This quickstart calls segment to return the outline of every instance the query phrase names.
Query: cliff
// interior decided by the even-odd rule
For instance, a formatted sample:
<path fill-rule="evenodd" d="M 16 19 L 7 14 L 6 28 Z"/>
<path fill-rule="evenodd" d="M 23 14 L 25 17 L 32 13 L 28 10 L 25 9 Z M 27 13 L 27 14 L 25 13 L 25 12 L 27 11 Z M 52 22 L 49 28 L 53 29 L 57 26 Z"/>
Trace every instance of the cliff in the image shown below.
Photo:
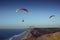
<path fill-rule="evenodd" d="M 60 28 L 30 28 L 27 33 L 28 34 L 24 34 L 26 35 L 22 37 L 21 40 L 60 40 Z"/>

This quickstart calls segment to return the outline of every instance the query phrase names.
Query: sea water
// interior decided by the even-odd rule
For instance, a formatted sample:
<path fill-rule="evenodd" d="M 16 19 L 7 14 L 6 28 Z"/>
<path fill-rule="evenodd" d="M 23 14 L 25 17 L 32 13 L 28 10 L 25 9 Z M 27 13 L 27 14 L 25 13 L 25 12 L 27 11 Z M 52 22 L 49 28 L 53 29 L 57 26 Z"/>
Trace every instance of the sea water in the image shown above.
<path fill-rule="evenodd" d="M 0 40 L 16 40 L 13 38 L 16 38 L 25 33 L 26 29 L 0 29 Z"/>

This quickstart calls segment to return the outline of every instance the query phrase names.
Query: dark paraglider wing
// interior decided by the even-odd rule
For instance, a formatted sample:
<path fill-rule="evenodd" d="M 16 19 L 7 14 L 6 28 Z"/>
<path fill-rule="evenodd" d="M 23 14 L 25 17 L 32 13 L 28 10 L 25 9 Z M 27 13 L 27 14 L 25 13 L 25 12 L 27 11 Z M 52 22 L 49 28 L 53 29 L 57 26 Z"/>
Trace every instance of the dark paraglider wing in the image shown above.
<path fill-rule="evenodd" d="M 55 15 L 51 15 L 51 16 L 48 17 L 50 18 L 55 17 Z"/>

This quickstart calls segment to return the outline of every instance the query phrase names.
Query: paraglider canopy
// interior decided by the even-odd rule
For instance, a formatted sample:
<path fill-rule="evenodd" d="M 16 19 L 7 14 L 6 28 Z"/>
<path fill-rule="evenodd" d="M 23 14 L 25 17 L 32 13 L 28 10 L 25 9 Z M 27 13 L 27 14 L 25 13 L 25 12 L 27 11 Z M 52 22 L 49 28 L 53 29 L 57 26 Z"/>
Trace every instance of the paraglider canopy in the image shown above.
<path fill-rule="evenodd" d="M 55 17 L 55 15 L 51 15 L 51 16 L 48 17 L 51 18 Z"/>
<path fill-rule="evenodd" d="M 19 8 L 15 11 L 18 12 L 19 10 L 23 10 L 27 12 L 29 11 L 25 8 Z"/>

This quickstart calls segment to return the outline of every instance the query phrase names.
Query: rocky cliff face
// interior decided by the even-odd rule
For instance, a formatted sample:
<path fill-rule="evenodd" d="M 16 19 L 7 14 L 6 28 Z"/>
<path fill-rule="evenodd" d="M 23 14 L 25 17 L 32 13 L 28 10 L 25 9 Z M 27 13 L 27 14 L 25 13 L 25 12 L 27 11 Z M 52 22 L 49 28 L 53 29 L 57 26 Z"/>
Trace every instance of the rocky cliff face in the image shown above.
<path fill-rule="evenodd" d="M 26 35 L 22 37 L 21 40 L 60 40 L 60 28 L 30 28 L 28 32 L 26 33 L 28 34 L 24 34 Z"/>

